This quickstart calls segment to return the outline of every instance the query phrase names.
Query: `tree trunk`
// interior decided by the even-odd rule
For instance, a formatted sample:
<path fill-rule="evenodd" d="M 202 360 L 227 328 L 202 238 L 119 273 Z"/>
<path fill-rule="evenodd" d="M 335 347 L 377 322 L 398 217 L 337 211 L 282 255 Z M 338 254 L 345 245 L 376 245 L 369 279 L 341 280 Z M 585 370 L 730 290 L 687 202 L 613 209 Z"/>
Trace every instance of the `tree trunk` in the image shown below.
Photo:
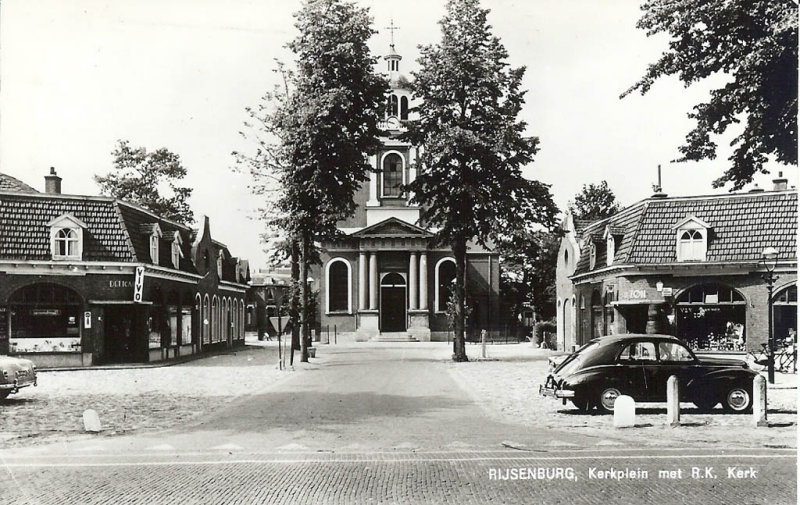
<path fill-rule="evenodd" d="M 301 324 L 300 346 L 301 348 L 301 362 L 308 362 L 308 333 L 309 327 L 308 320 L 309 316 L 308 291 L 308 263 L 309 239 L 307 233 L 303 233 L 300 246 L 300 276 L 299 280 L 300 284 Z"/>
<path fill-rule="evenodd" d="M 292 322 L 292 349 L 296 350 L 300 350 L 300 343 L 299 336 L 300 332 L 299 319 L 299 286 L 300 268 L 299 264 L 300 260 L 300 247 L 297 240 L 292 240 L 291 245 L 291 286 L 290 315 Z"/>
<path fill-rule="evenodd" d="M 466 240 L 458 239 L 452 243 L 452 248 L 456 264 L 456 279 L 454 293 L 455 304 L 454 339 L 453 360 L 459 362 L 468 361 L 465 346 L 465 304 L 466 282 Z"/>
<path fill-rule="evenodd" d="M 290 244 L 291 270 L 290 296 L 289 307 L 289 315 L 291 323 L 290 365 L 293 365 L 294 350 L 300 350 L 300 344 L 299 337 L 300 331 L 298 314 L 299 296 L 299 278 L 300 274 L 299 261 L 299 245 L 297 239 L 292 239 Z"/>

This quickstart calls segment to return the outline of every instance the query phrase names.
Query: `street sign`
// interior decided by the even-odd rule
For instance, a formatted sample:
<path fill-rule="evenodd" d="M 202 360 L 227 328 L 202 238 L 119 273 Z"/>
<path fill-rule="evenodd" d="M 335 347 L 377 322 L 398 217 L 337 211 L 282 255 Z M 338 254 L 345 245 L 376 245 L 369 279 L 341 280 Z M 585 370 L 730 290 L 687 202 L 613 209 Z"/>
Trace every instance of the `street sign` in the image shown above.
<path fill-rule="evenodd" d="M 91 328 L 92 319 L 91 315 L 92 315 L 90 311 L 86 311 L 85 313 L 84 311 L 84 328 L 88 329 Z"/>

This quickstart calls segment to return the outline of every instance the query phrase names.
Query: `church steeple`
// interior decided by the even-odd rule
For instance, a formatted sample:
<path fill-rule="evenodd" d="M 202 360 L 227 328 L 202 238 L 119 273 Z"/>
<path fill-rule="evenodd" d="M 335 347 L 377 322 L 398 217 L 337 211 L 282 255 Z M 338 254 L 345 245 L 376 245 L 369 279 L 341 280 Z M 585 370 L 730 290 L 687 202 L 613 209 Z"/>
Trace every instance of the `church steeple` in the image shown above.
<path fill-rule="evenodd" d="M 390 36 L 391 40 L 389 53 L 384 57 L 387 60 L 388 70 L 390 72 L 390 76 L 399 72 L 399 63 L 402 58 L 395 50 L 394 35 L 394 31 L 400 29 L 395 26 L 392 19 L 390 22 L 390 26 L 386 28 L 390 31 Z"/>

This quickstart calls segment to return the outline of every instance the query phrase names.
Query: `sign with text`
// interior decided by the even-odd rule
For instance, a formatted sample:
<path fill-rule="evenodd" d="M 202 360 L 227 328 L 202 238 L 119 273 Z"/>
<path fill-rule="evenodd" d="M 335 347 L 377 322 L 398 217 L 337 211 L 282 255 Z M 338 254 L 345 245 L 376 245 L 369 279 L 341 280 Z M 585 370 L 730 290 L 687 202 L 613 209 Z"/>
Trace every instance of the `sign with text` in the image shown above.
<path fill-rule="evenodd" d="M 84 328 L 88 329 L 91 328 L 92 324 L 92 315 L 90 311 L 86 311 L 85 313 L 84 311 Z"/>
<path fill-rule="evenodd" d="M 144 267 L 136 267 L 136 271 L 134 283 L 134 290 L 133 301 L 138 303 L 143 301 L 144 273 Z"/>

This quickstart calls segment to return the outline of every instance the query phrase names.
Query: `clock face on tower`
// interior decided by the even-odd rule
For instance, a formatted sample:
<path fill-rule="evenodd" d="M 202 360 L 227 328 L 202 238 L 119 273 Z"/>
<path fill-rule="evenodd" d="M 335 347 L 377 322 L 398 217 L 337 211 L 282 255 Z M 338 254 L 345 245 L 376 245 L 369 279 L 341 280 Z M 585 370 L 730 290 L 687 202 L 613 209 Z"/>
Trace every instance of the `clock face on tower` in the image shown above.
<path fill-rule="evenodd" d="M 400 127 L 400 123 L 396 116 L 392 116 L 387 119 L 387 125 L 389 129 L 399 129 Z"/>

